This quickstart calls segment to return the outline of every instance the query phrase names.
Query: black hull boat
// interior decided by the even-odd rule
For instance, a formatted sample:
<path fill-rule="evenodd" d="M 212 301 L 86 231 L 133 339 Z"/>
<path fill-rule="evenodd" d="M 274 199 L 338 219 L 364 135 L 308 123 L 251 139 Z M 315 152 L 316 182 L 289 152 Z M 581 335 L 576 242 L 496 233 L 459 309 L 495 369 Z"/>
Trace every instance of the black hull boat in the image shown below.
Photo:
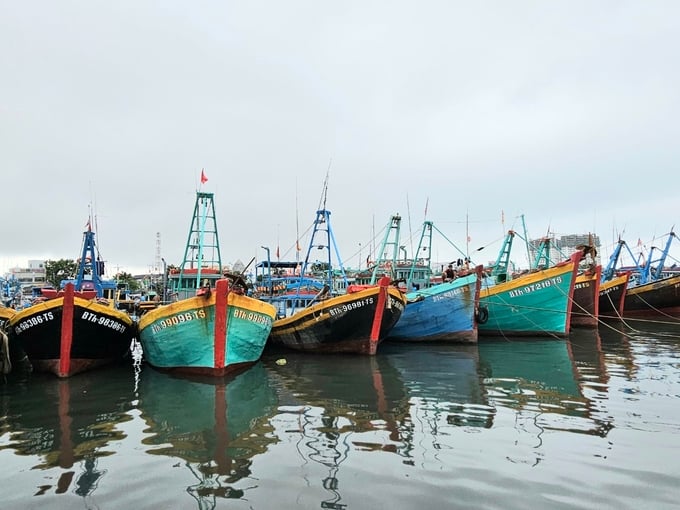
<path fill-rule="evenodd" d="M 651 247 L 646 257 L 636 256 L 625 241 L 620 239 L 610 258 L 609 264 L 603 272 L 603 281 L 613 280 L 614 276 L 630 272 L 624 300 L 623 313 L 623 318 L 647 318 L 664 317 L 671 318 L 680 323 L 680 276 L 673 265 L 670 269 L 665 266 L 673 240 L 679 238 L 672 230 L 667 236 L 664 248 L 660 249 L 655 246 Z M 634 266 L 618 267 L 620 259 L 624 250 L 634 262 Z M 656 252 L 661 254 L 655 257 Z"/>
<path fill-rule="evenodd" d="M 380 285 L 361 289 L 353 293 L 350 286 L 348 293 L 323 300 L 288 317 L 275 321 L 270 336 L 270 342 L 298 350 L 331 353 L 342 352 L 375 355 L 378 345 L 389 333 L 401 316 L 405 305 L 405 298 L 399 289 L 389 284 L 389 279 L 385 279 Z"/>
<path fill-rule="evenodd" d="M 680 317 L 680 275 L 653 281 L 642 285 L 638 285 L 627 290 L 624 302 L 624 317 L 635 318 L 655 317 L 664 316 Z"/>
<path fill-rule="evenodd" d="M 623 274 L 615 276 L 609 280 L 601 282 L 599 293 L 599 317 L 605 319 L 621 319 L 623 315 L 625 302 L 626 291 L 630 274 L 628 271 Z"/>
<path fill-rule="evenodd" d="M 90 218 L 84 237 L 81 257 L 78 261 L 76 278 L 61 280 L 60 289 L 43 289 L 41 297 L 28 307 L 18 311 L 8 322 L 10 352 L 24 352 L 33 371 L 50 372 L 63 379 L 87 370 L 128 358 L 131 353 L 131 343 L 137 332 L 136 323 L 129 314 L 115 307 L 116 281 L 103 279 L 104 264 L 96 251 Z"/>
<path fill-rule="evenodd" d="M 92 299 L 81 297 L 74 292 L 72 283 L 67 285 L 63 295 L 31 306 L 17 313 L 10 322 L 10 343 L 16 342 L 26 354 L 33 370 L 53 373 L 60 377 L 66 377 L 123 359 L 130 354 L 130 348 L 135 329 L 133 319 L 126 313 Z"/>
<path fill-rule="evenodd" d="M 350 284 L 341 261 L 330 222 L 330 211 L 324 208 L 317 210 L 305 258 L 295 267 L 295 271 L 283 278 L 274 276 L 272 272 L 275 267 L 269 259 L 257 267 L 263 272 L 256 275 L 258 286 L 267 291 L 259 298 L 274 305 L 277 318 L 274 322 L 268 341 L 271 345 L 277 345 L 301 351 L 321 353 L 349 353 L 375 355 L 380 342 L 386 338 L 401 316 L 406 304 L 406 297 L 388 276 L 383 276 L 377 284 L 363 285 Z M 327 193 L 325 180 L 323 197 Z M 312 255 L 319 258 L 313 262 Z"/>

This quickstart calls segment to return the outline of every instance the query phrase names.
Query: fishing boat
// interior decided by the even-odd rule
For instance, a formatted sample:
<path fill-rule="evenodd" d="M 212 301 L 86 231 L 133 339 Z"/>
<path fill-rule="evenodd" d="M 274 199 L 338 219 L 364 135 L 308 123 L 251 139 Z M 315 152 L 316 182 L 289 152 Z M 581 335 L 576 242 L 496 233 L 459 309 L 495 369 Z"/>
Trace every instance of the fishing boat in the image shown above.
<path fill-rule="evenodd" d="M 624 297 L 623 318 L 653 318 L 664 317 L 676 322 L 680 322 L 680 273 L 668 269 L 665 265 L 673 240 L 678 238 L 672 230 L 667 235 L 663 249 L 652 246 L 646 258 L 640 253 L 637 257 L 623 239 L 619 239 L 616 246 L 602 275 L 602 282 L 608 282 L 626 272 L 630 273 Z M 632 266 L 624 267 L 620 265 L 621 259 L 624 249 L 634 262 Z"/>
<path fill-rule="evenodd" d="M 480 296 L 480 308 L 484 307 L 488 314 L 487 320 L 478 324 L 479 336 L 544 336 L 549 335 L 566 336 L 570 331 L 574 286 L 583 252 L 577 250 L 568 260 L 544 269 L 537 269 L 517 274 L 510 270 L 510 254 L 515 232 L 509 229 L 496 261 L 483 281 Z"/>
<path fill-rule="evenodd" d="M 598 328 L 600 310 L 599 312 L 600 281 L 602 268 L 599 264 L 591 268 L 579 272 L 576 278 L 574 287 L 573 304 L 571 318 L 571 326 L 594 328 Z"/>
<path fill-rule="evenodd" d="M 344 352 L 372 355 L 376 354 L 379 343 L 386 338 L 401 316 L 406 300 L 404 295 L 391 281 L 389 277 L 382 277 L 376 285 L 349 285 L 339 254 L 330 222 L 330 211 L 324 208 L 317 210 L 306 256 L 301 264 L 300 277 L 278 293 L 260 295 L 260 299 L 276 305 L 277 315 L 269 338 L 272 344 L 303 351 L 330 353 Z M 325 250 L 326 262 L 311 261 L 312 250 Z M 337 288 L 334 278 L 340 278 L 346 291 L 341 294 L 331 289 Z M 320 292 L 310 291 L 310 280 L 323 283 Z M 319 278 L 309 277 L 312 265 L 323 270 Z M 338 275 L 333 269 L 331 249 L 335 252 L 338 266 Z M 257 285 L 267 286 L 266 280 L 260 279 Z"/>
<path fill-rule="evenodd" d="M 135 323 L 129 315 L 115 307 L 116 281 L 103 279 L 104 263 L 95 247 L 95 235 L 91 227 L 91 217 L 83 236 L 81 257 L 77 262 L 77 277 L 70 279 L 62 280 L 59 289 L 42 289 L 42 298 L 30 306 L 19 311 L 9 319 L 9 334 L 10 348 L 24 351 L 34 371 L 51 372 L 62 379 L 110 363 L 117 362 L 129 357 L 131 344 L 136 332 Z"/>
<path fill-rule="evenodd" d="M 603 319 L 620 319 L 623 317 L 626 292 L 630 275 L 630 271 L 626 271 L 621 274 L 612 275 L 611 279 L 602 282 L 602 275 L 599 290 L 599 317 Z"/>
<path fill-rule="evenodd" d="M 222 376 L 246 368 L 259 360 L 271 330 L 276 309 L 270 304 L 246 295 L 246 283 L 239 274 L 226 277 L 222 267 L 213 194 L 197 191 L 193 216 L 183 260 L 177 271 L 167 275 L 173 301 L 145 312 L 138 321 L 139 337 L 145 362 L 158 369 L 191 375 Z"/>
<path fill-rule="evenodd" d="M 602 267 L 596 260 L 597 251 L 591 240 L 588 244 L 580 245 L 575 248 L 582 252 L 583 256 L 579 264 L 579 270 L 574 284 L 573 303 L 571 317 L 571 326 L 594 328 L 598 327 L 599 317 L 599 305 L 600 283 Z M 532 269 L 538 269 L 550 267 L 554 263 L 551 254 L 554 250 L 564 259 L 568 258 L 555 243 L 552 237 L 547 236 L 538 240 L 535 256 L 532 265 Z"/>
<path fill-rule="evenodd" d="M 380 273 L 389 275 L 394 281 L 405 282 L 407 303 L 403 314 L 388 336 L 388 340 L 412 342 L 444 341 L 466 343 L 476 343 L 478 338 L 477 321 L 480 317 L 479 304 L 479 296 L 482 272 L 482 265 L 470 270 L 460 271 L 449 281 L 434 283 L 431 262 L 432 236 L 434 231 L 447 238 L 431 221 L 424 221 L 416 252 L 417 256 L 410 259 L 406 256 L 399 259 L 400 250 L 406 251 L 400 243 L 400 229 L 401 217 L 393 214 L 379 250 L 379 255 L 371 271 L 370 283 L 374 283 Z"/>

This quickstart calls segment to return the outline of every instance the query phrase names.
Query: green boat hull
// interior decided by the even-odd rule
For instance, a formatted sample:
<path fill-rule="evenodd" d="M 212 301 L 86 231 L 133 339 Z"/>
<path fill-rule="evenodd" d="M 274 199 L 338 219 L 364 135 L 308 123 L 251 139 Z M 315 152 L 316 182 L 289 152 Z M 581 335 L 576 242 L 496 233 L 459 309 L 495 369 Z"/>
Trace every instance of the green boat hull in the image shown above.
<path fill-rule="evenodd" d="M 572 260 L 544 270 L 529 273 L 508 281 L 496 283 L 489 278 L 484 279 L 480 296 L 480 309 L 485 309 L 489 318 L 483 323 L 478 324 L 479 336 L 544 336 L 549 335 L 566 336 L 569 332 L 575 278 L 578 265 Z"/>
<path fill-rule="evenodd" d="M 270 305 L 245 296 L 229 294 L 229 304 L 226 308 L 226 335 L 221 339 L 215 332 L 215 295 L 207 299 L 203 297 L 195 297 L 159 307 L 142 316 L 139 325 L 139 337 L 145 361 L 156 368 L 210 375 L 223 375 L 241 366 L 251 364 L 260 359 L 273 323 L 275 309 Z M 224 354 L 222 362 L 220 352 Z"/>

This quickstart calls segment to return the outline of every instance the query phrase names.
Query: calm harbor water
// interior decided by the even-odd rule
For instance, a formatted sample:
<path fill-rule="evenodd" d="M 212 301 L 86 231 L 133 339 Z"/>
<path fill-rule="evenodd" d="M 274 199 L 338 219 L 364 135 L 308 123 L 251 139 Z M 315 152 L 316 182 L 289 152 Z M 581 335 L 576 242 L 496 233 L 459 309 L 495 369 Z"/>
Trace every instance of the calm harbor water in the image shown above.
<path fill-rule="evenodd" d="M 677 508 L 680 491 L 680 327 L 636 322 L 632 330 L 620 324 L 602 325 L 598 332 L 577 329 L 568 339 L 481 339 L 478 346 L 382 344 L 376 357 L 308 355 L 287 351 L 267 352 L 259 363 L 239 375 L 220 382 L 173 378 L 144 365 L 135 354 L 127 364 L 62 380 L 44 374 L 12 374 L 0 388 L 0 463 L 3 475 L 0 491 L 1 509 L 212 509 L 382 509 L 461 508 L 490 509 L 604 509 Z"/>

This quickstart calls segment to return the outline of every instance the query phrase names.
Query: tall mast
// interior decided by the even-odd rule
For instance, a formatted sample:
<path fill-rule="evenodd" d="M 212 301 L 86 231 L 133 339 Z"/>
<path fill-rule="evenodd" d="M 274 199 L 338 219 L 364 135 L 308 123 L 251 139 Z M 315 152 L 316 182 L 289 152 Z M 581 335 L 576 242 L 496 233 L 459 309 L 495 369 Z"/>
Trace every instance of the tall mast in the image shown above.
<path fill-rule="evenodd" d="M 202 273 L 206 269 L 212 269 L 212 275 L 216 268 L 221 275 L 222 271 L 221 258 L 214 205 L 214 194 L 197 191 L 193 215 L 182 263 L 180 267 L 180 275 L 179 284 L 181 288 L 185 273 L 188 269 L 195 270 L 196 288 L 200 287 Z"/>

